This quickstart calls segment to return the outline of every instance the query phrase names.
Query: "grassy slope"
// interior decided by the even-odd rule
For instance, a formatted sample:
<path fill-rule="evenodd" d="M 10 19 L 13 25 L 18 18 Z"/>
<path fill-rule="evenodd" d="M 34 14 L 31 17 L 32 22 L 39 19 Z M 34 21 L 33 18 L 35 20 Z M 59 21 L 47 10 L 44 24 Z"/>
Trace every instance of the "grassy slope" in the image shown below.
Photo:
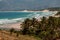
<path fill-rule="evenodd" d="M 0 40 L 38 40 L 40 39 L 32 36 L 24 35 L 19 35 L 18 38 L 14 32 L 11 36 L 10 32 L 4 31 L 0 31 Z"/>

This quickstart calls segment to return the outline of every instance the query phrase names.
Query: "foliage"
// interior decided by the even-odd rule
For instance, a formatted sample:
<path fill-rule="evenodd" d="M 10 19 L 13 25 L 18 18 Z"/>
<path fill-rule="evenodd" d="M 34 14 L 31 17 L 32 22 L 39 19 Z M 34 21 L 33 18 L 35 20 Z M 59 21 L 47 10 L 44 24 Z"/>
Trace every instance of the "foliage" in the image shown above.
<path fill-rule="evenodd" d="M 12 27 L 10 30 L 10 34 L 12 34 L 13 31 L 14 33 L 14 29 Z"/>
<path fill-rule="evenodd" d="M 60 30 L 60 17 L 56 17 L 58 18 L 50 16 L 48 19 L 45 17 L 42 18 L 41 21 L 36 20 L 38 19 L 32 18 L 34 19 L 29 19 L 27 18 L 22 24 L 22 32 L 25 36 L 26 34 L 31 35 L 35 35 L 40 38 L 44 40 L 53 40 L 57 38 L 60 38 L 60 33 L 59 35 L 60 31 L 59 28 Z"/>

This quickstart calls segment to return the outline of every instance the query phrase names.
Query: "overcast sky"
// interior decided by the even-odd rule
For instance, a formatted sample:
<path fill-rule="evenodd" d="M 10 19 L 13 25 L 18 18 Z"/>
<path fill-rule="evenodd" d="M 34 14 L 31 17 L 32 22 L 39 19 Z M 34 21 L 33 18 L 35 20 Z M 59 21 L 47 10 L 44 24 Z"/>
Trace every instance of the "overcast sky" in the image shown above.
<path fill-rule="evenodd" d="M 52 7 L 60 7 L 60 0 L 0 0 L 0 10 L 15 10 L 28 9 L 39 9 Z"/>

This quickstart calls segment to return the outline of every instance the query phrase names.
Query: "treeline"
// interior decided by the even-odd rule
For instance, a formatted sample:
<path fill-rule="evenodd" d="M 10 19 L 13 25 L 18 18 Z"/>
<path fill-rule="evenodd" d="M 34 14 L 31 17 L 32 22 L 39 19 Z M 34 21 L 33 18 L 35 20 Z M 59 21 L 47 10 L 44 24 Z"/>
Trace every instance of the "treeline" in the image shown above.
<path fill-rule="evenodd" d="M 50 16 L 49 18 L 44 17 L 40 20 L 42 21 L 38 21 L 36 18 L 30 19 L 29 18 L 25 19 L 23 23 L 22 24 L 22 30 L 21 30 L 23 35 L 31 35 L 41 38 L 43 40 L 55 40 L 60 38 L 60 17 L 54 17 Z"/>
<path fill-rule="evenodd" d="M 54 11 L 60 11 L 60 7 L 50 7 L 52 8 L 47 8 L 47 10 Z"/>

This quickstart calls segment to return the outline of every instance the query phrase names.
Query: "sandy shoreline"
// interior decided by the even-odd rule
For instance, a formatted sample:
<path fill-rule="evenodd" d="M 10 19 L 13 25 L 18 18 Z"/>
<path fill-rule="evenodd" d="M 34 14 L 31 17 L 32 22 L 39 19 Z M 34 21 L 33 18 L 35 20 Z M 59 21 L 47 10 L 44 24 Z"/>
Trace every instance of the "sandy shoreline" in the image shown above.
<path fill-rule="evenodd" d="M 14 23 L 6 24 L 0 24 L 0 28 L 8 28 L 8 29 L 12 28 L 17 29 L 21 29 L 21 22 L 16 22 L 18 23 Z M 42 12 L 49 12 L 49 10 L 45 10 Z M 56 13 L 55 14 L 59 11 L 55 11 L 52 13 Z M 39 16 L 38 19 L 39 20 L 40 20 Z M 27 12 L 26 9 L 25 12 Z M 52 15 L 52 16 L 56 17 L 53 15 Z"/>
<path fill-rule="evenodd" d="M 22 28 L 20 28 L 21 26 L 21 22 L 16 22 L 18 23 L 6 24 L 0 24 L 0 28 L 4 28 L 11 29 L 11 28 L 18 29 L 18 30 Z"/>

